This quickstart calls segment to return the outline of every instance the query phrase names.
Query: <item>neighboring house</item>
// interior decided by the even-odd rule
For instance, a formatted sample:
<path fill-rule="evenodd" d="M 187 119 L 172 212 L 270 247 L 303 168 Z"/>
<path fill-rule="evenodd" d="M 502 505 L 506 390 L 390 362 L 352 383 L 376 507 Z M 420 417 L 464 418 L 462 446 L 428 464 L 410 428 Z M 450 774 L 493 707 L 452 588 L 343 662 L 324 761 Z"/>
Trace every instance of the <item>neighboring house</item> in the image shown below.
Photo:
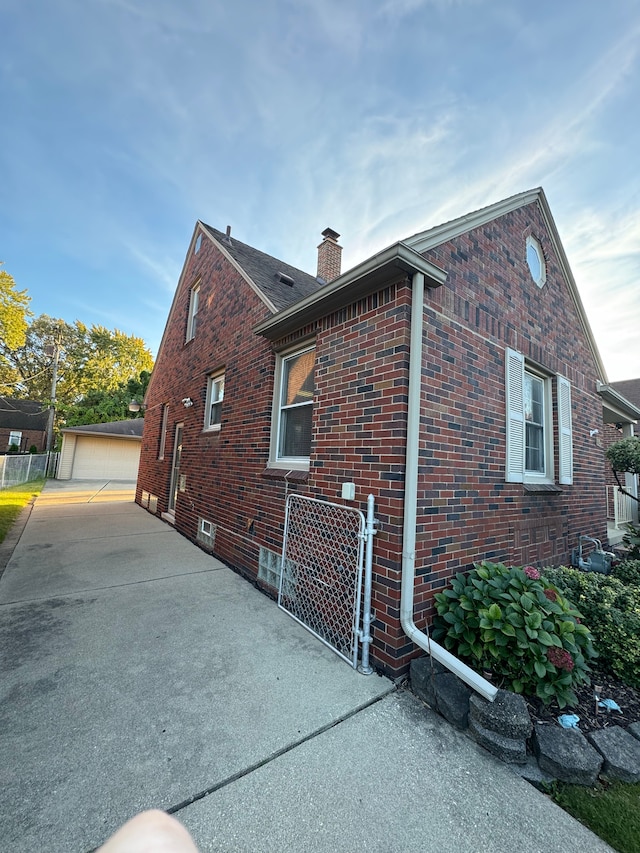
<path fill-rule="evenodd" d="M 267 556 L 275 560 L 282 547 L 285 497 L 292 492 L 364 509 L 368 494 L 375 495 L 375 514 L 380 523 L 373 551 L 373 663 L 392 676 L 405 672 L 418 640 L 411 625 L 429 623 L 433 593 L 483 557 L 518 565 L 567 564 L 579 533 L 607 539 L 603 450 L 592 434 L 604 422 L 597 382 L 606 387 L 605 372 L 544 193 L 537 188 L 394 244 L 341 275 L 337 232 L 323 231 L 317 279 L 200 222 L 196 224 L 146 397 L 145 426 L 136 500 L 174 523 L 177 529 L 273 594 L 274 576 L 262 570 Z M 342 483 L 355 483 L 355 501 L 342 500 Z"/>
<path fill-rule="evenodd" d="M 28 452 L 34 445 L 38 452 L 46 451 L 46 440 L 49 409 L 43 409 L 42 404 L 35 401 L 11 398 L 0 396 L 0 454 L 9 451 L 12 447 L 17 446 L 19 452 Z"/>
<path fill-rule="evenodd" d="M 608 393 L 611 403 L 609 412 L 605 406 L 605 417 L 603 443 L 605 452 L 611 444 L 625 438 L 630 437 L 638 432 L 635 426 L 640 418 L 640 378 L 609 383 Z M 607 514 L 610 525 L 609 540 L 619 541 L 625 531 L 627 522 L 638 523 L 638 502 L 631 497 L 639 495 L 638 476 L 630 473 L 618 473 L 617 481 L 610 464 L 605 458 L 605 469 L 607 496 Z M 618 480 L 624 489 L 629 495 L 621 494 L 618 485 Z"/>
<path fill-rule="evenodd" d="M 77 426 L 62 429 L 62 444 L 58 466 L 57 479 L 99 479 L 136 480 L 138 471 L 144 421 L 141 417 L 108 423 Z"/>

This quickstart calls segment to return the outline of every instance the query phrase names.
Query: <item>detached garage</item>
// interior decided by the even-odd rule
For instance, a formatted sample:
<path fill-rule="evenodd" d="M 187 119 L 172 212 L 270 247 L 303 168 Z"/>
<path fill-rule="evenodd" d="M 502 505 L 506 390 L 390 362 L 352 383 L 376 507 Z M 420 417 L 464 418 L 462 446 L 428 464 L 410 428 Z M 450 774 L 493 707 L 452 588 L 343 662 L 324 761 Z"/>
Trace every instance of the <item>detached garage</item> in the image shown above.
<path fill-rule="evenodd" d="M 140 418 L 101 424 L 96 424 L 66 428 L 62 430 L 63 439 L 58 469 L 57 479 L 98 479 L 137 480 L 138 469 L 144 420 Z"/>

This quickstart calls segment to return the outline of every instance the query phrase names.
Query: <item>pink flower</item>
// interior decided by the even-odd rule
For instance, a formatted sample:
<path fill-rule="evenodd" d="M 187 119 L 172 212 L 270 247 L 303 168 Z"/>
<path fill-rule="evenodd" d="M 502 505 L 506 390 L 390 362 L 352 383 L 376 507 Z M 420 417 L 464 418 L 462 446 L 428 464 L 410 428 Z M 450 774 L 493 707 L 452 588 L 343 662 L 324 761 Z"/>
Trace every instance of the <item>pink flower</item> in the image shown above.
<path fill-rule="evenodd" d="M 573 669 L 575 664 L 571 656 L 568 651 L 555 647 L 550 647 L 547 652 L 547 658 L 556 668 L 571 672 Z"/>
<path fill-rule="evenodd" d="M 557 601 L 558 595 L 555 589 L 549 588 L 545 588 L 543 592 L 548 599 L 553 602 Z"/>
<path fill-rule="evenodd" d="M 524 568 L 524 572 L 527 577 L 531 579 L 539 579 L 541 576 L 539 571 L 533 566 L 527 566 Z"/>

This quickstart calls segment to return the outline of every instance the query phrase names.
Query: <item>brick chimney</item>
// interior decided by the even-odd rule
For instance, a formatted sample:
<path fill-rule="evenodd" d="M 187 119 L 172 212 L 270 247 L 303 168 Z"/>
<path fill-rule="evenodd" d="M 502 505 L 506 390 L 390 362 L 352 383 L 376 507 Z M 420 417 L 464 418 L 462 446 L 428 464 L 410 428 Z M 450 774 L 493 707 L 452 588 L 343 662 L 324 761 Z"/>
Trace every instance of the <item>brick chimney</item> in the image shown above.
<path fill-rule="evenodd" d="M 340 235 L 330 228 L 326 228 L 322 233 L 324 240 L 318 247 L 318 255 L 317 278 L 325 283 L 329 283 L 338 277 L 341 272 L 341 259 L 342 247 L 336 242 Z"/>

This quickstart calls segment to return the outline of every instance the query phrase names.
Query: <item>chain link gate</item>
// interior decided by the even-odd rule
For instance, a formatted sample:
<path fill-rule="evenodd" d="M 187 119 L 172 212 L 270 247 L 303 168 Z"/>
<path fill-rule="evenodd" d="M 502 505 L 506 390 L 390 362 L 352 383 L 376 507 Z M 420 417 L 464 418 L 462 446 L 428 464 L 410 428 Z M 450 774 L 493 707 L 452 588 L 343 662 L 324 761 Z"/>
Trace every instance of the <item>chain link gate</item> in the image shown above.
<path fill-rule="evenodd" d="M 278 606 L 290 615 L 352 666 L 357 668 L 359 639 L 366 640 L 359 630 L 362 592 L 363 557 L 366 538 L 364 514 L 359 510 L 308 497 L 292 494 L 287 499 Z"/>

